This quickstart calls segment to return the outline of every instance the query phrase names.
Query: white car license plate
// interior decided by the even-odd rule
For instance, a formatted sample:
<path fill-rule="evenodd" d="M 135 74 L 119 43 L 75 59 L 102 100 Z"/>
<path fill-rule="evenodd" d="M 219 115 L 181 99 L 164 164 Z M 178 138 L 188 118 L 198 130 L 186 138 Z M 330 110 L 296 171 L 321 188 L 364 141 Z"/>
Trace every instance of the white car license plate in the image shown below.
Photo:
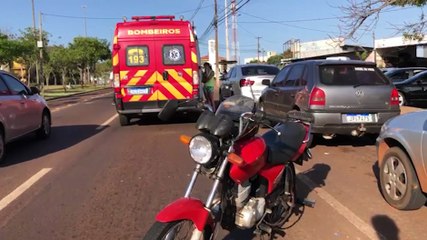
<path fill-rule="evenodd" d="M 134 95 L 139 95 L 148 94 L 149 92 L 149 88 L 132 88 L 128 89 L 129 94 Z"/>
<path fill-rule="evenodd" d="M 368 123 L 375 122 L 374 114 L 344 114 L 343 117 L 343 122 L 348 123 Z"/>

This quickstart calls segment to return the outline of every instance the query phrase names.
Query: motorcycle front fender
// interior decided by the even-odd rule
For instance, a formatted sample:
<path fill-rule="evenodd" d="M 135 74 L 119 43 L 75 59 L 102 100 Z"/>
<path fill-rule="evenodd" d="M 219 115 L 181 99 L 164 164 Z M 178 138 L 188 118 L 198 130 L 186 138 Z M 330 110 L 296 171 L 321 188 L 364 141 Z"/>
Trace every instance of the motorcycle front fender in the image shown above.
<path fill-rule="evenodd" d="M 165 223 L 170 222 L 181 220 L 191 220 L 199 231 L 203 231 L 208 224 L 214 230 L 214 221 L 211 214 L 209 210 L 205 208 L 203 203 L 199 199 L 191 198 L 181 198 L 173 202 L 168 205 L 157 214 L 156 219 L 159 222 Z"/>

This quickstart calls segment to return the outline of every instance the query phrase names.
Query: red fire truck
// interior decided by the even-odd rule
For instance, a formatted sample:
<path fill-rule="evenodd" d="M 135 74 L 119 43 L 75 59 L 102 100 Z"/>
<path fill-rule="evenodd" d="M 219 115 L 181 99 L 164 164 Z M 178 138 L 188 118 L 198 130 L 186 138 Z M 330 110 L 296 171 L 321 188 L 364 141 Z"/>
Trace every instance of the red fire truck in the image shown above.
<path fill-rule="evenodd" d="M 120 118 L 120 125 L 129 125 L 131 118 L 139 117 L 145 113 L 159 112 L 168 100 L 176 100 L 179 104 L 178 111 L 193 110 L 202 100 L 202 92 L 199 80 L 201 74 L 199 65 L 200 57 L 197 38 L 193 27 L 189 21 L 181 20 L 174 20 L 174 16 L 134 16 L 131 21 L 117 22 L 113 43 L 112 59 L 113 71 L 113 80 L 116 108 Z"/>

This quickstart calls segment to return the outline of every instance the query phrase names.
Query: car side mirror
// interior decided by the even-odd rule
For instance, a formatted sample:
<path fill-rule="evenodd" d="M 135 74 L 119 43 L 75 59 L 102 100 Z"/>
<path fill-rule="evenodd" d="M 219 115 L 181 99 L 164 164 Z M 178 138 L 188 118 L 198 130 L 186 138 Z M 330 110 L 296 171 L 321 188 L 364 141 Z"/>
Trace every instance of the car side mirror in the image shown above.
<path fill-rule="evenodd" d="M 36 94 L 40 94 L 40 91 L 37 87 L 33 86 L 31 87 L 30 88 L 31 92 L 33 95 Z"/>
<path fill-rule="evenodd" d="M 263 79 L 262 81 L 262 85 L 270 86 L 271 85 L 271 81 L 268 79 Z"/>

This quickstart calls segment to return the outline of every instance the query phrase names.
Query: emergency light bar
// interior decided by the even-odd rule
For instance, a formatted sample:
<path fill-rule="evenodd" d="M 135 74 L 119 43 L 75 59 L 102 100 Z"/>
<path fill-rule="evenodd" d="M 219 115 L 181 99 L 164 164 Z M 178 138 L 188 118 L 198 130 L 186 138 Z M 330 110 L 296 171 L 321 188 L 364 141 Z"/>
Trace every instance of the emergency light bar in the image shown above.
<path fill-rule="evenodd" d="M 132 16 L 132 20 L 136 21 L 143 20 L 152 20 L 167 19 L 171 20 L 175 19 L 175 16 L 170 15 L 166 15 L 164 16 Z"/>

